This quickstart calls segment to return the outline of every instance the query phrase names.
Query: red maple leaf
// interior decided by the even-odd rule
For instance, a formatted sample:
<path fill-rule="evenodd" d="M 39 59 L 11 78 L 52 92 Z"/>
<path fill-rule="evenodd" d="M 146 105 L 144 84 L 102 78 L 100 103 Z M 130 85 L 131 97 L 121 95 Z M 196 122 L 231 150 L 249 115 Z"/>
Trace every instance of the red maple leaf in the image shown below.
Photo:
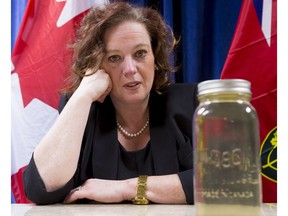
<path fill-rule="evenodd" d="M 76 24 L 80 17 L 77 17 L 60 27 L 55 26 L 60 15 L 65 3 L 53 1 L 28 1 L 27 9 L 25 12 L 22 23 L 12 55 L 12 62 L 14 65 L 15 69 L 12 73 L 18 73 L 23 99 L 24 108 L 32 99 L 36 98 L 53 107 L 57 108 L 60 96 L 58 92 L 62 88 L 64 87 L 64 81 L 70 71 L 70 65 L 72 54 L 70 50 L 68 50 L 67 45 L 73 41 Z"/>

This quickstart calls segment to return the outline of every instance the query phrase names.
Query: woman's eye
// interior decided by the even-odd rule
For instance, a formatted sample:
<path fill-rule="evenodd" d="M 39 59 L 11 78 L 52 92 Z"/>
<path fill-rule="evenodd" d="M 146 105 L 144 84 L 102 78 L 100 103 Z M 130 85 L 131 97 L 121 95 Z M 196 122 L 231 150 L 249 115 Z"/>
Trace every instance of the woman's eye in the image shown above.
<path fill-rule="evenodd" d="M 137 51 L 135 55 L 137 56 L 135 57 L 140 57 L 141 58 L 146 56 L 147 52 L 146 50 L 141 50 Z"/>
<path fill-rule="evenodd" d="M 111 56 L 107 59 L 111 62 L 115 62 L 119 60 L 121 58 L 119 56 L 115 55 Z"/>

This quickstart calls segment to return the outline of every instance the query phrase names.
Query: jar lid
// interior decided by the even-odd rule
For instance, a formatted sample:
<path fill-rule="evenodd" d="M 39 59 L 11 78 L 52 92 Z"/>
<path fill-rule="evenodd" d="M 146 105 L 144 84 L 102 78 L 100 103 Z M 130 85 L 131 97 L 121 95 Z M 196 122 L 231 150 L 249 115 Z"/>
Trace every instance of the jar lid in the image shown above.
<path fill-rule="evenodd" d="M 251 94 L 251 89 L 250 91 L 251 84 L 249 81 L 242 79 L 217 79 L 213 80 L 209 80 L 201 82 L 198 85 L 198 95 L 209 94 L 213 93 L 228 92 L 233 92 L 242 93 Z"/>

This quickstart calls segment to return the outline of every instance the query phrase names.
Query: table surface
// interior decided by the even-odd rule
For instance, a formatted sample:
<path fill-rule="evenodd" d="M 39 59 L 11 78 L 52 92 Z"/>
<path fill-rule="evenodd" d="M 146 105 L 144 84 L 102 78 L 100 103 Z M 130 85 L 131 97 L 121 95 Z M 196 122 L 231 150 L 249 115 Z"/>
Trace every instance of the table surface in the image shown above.
<path fill-rule="evenodd" d="M 72 216 L 107 216 L 105 215 L 114 216 L 119 216 L 123 215 L 128 216 L 159 216 L 163 215 L 168 216 L 196 216 L 195 207 L 194 205 L 168 205 L 156 204 L 144 205 L 122 204 L 62 204 L 50 205 L 38 206 L 31 204 L 11 204 L 11 210 L 12 216 L 50 216 L 54 215 L 61 216 L 67 215 Z M 262 208 L 263 212 L 263 216 L 277 216 L 277 204 L 263 204 Z M 216 214 L 218 213 L 212 215 L 223 215 L 223 211 L 222 213 Z"/>

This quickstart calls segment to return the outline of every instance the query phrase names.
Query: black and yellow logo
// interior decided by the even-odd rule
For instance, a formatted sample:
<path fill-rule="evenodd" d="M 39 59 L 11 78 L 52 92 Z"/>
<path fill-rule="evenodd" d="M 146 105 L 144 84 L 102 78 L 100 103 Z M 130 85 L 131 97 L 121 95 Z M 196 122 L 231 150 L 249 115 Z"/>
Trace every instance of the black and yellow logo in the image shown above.
<path fill-rule="evenodd" d="M 265 177 L 270 180 L 274 182 L 277 182 L 277 127 L 276 127 L 270 131 L 264 140 L 261 146 L 260 154 L 261 154 L 262 174 Z"/>

